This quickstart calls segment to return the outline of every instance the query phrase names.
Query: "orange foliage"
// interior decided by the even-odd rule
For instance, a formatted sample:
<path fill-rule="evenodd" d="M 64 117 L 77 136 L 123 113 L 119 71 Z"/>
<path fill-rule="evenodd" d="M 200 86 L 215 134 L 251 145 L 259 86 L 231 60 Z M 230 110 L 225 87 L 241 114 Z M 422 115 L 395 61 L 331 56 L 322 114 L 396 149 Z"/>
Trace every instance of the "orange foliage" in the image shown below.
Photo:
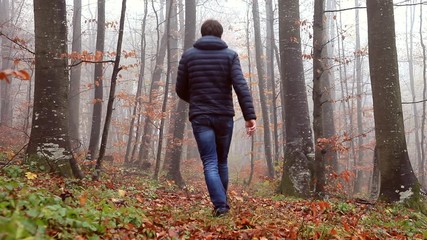
<path fill-rule="evenodd" d="M 30 75 L 27 71 L 23 70 L 19 70 L 17 71 L 9 69 L 4 70 L 0 71 L 0 80 L 4 80 L 8 83 L 10 83 L 10 81 L 9 77 L 14 77 L 18 78 L 22 80 L 30 80 Z"/>

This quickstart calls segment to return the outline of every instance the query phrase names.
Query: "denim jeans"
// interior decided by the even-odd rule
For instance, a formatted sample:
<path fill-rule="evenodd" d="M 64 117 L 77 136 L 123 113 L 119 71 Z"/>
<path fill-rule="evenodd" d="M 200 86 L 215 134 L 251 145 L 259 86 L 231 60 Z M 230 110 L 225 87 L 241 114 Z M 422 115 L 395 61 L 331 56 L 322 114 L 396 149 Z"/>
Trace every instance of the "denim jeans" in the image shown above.
<path fill-rule="evenodd" d="M 200 156 L 203 163 L 204 173 L 206 183 L 210 197 L 215 209 L 229 209 L 229 206 L 227 202 L 228 174 L 228 167 L 227 163 L 233 130 L 233 117 L 217 115 L 200 115 L 195 117 L 191 120 L 193 131 L 197 144 Z"/>

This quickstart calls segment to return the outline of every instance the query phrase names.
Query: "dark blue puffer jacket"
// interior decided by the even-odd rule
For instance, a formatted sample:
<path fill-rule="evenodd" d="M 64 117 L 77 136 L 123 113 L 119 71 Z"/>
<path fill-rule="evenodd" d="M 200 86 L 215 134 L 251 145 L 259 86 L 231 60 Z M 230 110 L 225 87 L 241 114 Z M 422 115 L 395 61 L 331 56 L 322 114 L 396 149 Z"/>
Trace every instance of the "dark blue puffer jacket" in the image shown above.
<path fill-rule="evenodd" d="M 227 44 L 219 38 L 214 36 L 202 36 L 191 48 L 184 52 L 179 63 L 177 80 L 176 85 L 176 91 L 179 97 L 190 104 L 189 116 L 190 120 L 197 115 L 206 114 L 233 116 L 235 115 L 233 104 L 232 91 L 233 87 L 235 91 L 245 120 L 256 119 L 256 116 L 251 95 L 246 81 L 243 76 L 239 59 L 236 52 L 228 48 Z"/>

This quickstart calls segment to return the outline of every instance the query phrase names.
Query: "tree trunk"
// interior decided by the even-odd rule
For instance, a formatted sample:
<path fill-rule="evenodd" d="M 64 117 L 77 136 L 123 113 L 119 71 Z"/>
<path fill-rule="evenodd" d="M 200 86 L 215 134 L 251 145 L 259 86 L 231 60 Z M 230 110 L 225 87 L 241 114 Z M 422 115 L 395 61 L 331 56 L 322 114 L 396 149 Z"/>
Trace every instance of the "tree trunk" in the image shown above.
<path fill-rule="evenodd" d="M 380 182 L 380 199 L 389 202 L 394 202 L 411 198 L 419 199 L 420 195 L 420 188 L 409 160 L 406 143 L 402 109 L 396 46 L 393 1 L 391 0 L 373 1 L 367 0 L 368 33 L 369 49 L 369 60 L 375 124 L 375 129 L 377 153 L 381 177 Z"/>
<path fill-rule="evenodd" d="M 360 40 L 359 11 L 357 8 L 355 14 L 356 31 L 355 60 L 355 78 L 357 86 L 356 98 L 357 116 L 357 129 L 358 157 L 354 156 L 356 162 L 355 165 L 355 178 L 354 193 L 362 193 L 363 187 L 364 173 L 363 169 L 364 161 L 364 155 L 363 142 L 364 134 L 363 121 L 362 90 L 362 81 L 363 81 L 361 72 L 362 62 L 361 57 Z M 355 0 L 355 6 L 359 6 L 359 0 Z"/>
<path fill-rule="evenodd" d="M 80 94 L 81 72 L 81 64 L 72 67 L 70 73 L 70 82 L 69 105 L 69 109 L 70 113 L 69 122 L 70 137 L 72 148 L 77 150 L 81 146 L 80 139 L 80 130 L 79 132 L 80 124 Z M 82 4 L 81 0 L 74 0 L 73 23 L 72 53 L 81 53 L 82 48 L 81 29 L 81 19 L 82 17 L 81 12 Z M 72 65 L 79 61 L 79 58 L 71 61 Z"/>
<path fill-rule="evenodd" d="M 96 63 L 94 73 L 94 97 L 93 104 L 92 121 L 90 139 L 88 153 L 88 159 L 96 159 L 98 155 L 100 136 L 102 115 L 103 93 L 103 82 L 104 78 L 103 73 L 103 63 Z M 99 61 L 102 61 L 104 52 L 105 30 L 105 0 L 98 0 L 98 12 L 97 31 L 96 48 L 96 52 L 100 57 Z"/>
<path fill-rule="evenodd" d="M 170 162 L 167 174 L 167 178 L 174 181 L 177 185 L 181 187 L 185 185 L 184 179 L 182 177 L 180 169 L 181 162 L 183 150 L 183 144 L 186 127 L 186 121 L 188 113 L 188 107 L 187 103 L 182 100 L 178 100 L 177 111 L 174 128 L 173 137 L 171 143 L 170 149 L 166 154 L 166 159 L 170 158 Z M 196 28 L 196 4 L 195 0 L 185 0 L 185 29 L 184 46 L 184 50 L 190 48 L 194 42 L 195 38 Z"/>
<path fill-rule="evenodd" d="M 168 99 L 169 93 L 170 81 L 171 77 L 176 79 L 176 71 L 177 67 L 176 64 L 178 60 L 172 61 L 172 57 L 177 58 L 176 53 L 177 47 L 177 42 L 171 34 L 173 31 L 175 36 L 178 31 L 177 20 L 177 6 L 175 0 L 168 0 L 167 9 L 166 29 L 167 39 L 166 50 L 167 48 L 167 61 L 166 80 L 161 110 L 161 116 L 159 132 L 159 137 L 154 175 L 153 178 L 158 179 L 160 173 L 161 163 L 161 155 L 163 148 L 164 133 Z M 171 119 L 172 123 L 174 121 Z M 175 56 L 172 55 L 175 53 Z"/>
<path fill-rule="evenodd" d="M 4 125 L 12 128 L 12 120 L 13 118 L 11 96 L 11 85 L 5 81 L 0 81 L 0 125 Z M 3 36 L 1 36 L 1 63 L 1 69 L 9 69 L 12 67 L 11 54 L 12 46 L 12 42 L 8 40 Z M 0 23 L 3 29 L 5 29 L 4 34 L 10 35 L 11 30 L 10 17 L 10 13 L 9 0 L 2 0 L 0 7 Z"/>
<path fill-rule="evenodd" d="M 423 6 L 421 3 L 420 8 L 420 28 L 419 32 L 420 38 L 420 42 L 422 49 L 422 60 L 423 66 L 422 64 L 423 87 L 423 99 L 427 99 L 427 74 L 426 47 L 423 38 Z M 427 185 L 426 166 L 424 147 L 425 143 L 425 136 L 424 129 L 425 131 L 426 111 L 426 101 L 423 101 L 422 123 L 421 138 L 421 147 L 422 151 L 421 152 L 420 171 L 421 179 L 421 183 Z"/>
<path fill-rule="evenodd" d="M 166 48 L 167 34 L 165 33 L 162 37 L 156 58 L 155 67 L 152 75 L 152 79 L 150 87 L 149 99 L 146 109 L 145 107 L 146 115 L 142 139 L 142 141 L 138 158 L 139 163 L 148 162 L 150 158 L 150 154 L 149 150 L 153 148 L 150 145 L 155 138 L 154 134 L 158 135 L 157 134 L 157 128 L 155 123 L 161 116 L 161 112 L 158 110 L 162 107 L 159 103 L 161 94 L 160 92 L 161 88 L 161 75 L 163 71 L 164 61 L 166 54 Z"/>
<path fill-rule="evenodd" d="M 266 43 L 266 58 L 268 62 L 267 67 L 267 78 L 271 83 L 272 97 L 271 102 L 272 100 L 272 114 L 271 114 L 273 121 L 273 129 L 274 135 L 273 133 L 274 145 L 274 153 L 273 158 L 274 166 L 279 165 L 279 134 L 278 123 L 277 100 L 277 93 L 274 68 L 275 70 L 274 51 L 275 42 L 274 29 L 274 17 L 273 4 L 272 0 L 266 0 L 266 14 L 267 18 L 266 25 L 267 32 Z"/>
<path fill-rule="evenodd" d="M 284 159 L 283 173 L 279 191 L 286 195 L 309 197 L 312 188 L 311 183 L 313 155 L 313 145 L 310 126 L 310 121 L 304 75 L 301 50 L 299 2 L 298 0 L 290 0 L 279 3 L 279 25 L 282 78 L 284 106 L 285 116 L 284 123 L 286 130 L 286 147 Z"/>
<path fill-rule="evenodd" d="M 326 137 L 330 138 L 336 135 L 335 122 L 334 112 L 335 112 L 334 104 L 335 96 L 335 83 L 334 85 L 335 73 L 334 62 L 331 58 L 327 56 L 334 56 L 334 41 L 332 41 L 325 47 L 327 48 L 326 55 L 328 62 L 328 72 L 326 84 L 325 88 L 329 89 L 328 102 L 324 103 L 324 107 L 325 111 L 323 111 L 324 117 L 324 132 Z M 338 174 L 339 170 L 338 157 L 339 153 L 335 151 L 328 151 L 326 154 L 326 158 L 330 166 L 331 171 Z M 328 35 L 327 39 L 336 39 L 334 27 L 335 22 L 334 17 L 334 12 L 327 15 L 329 30 L 326 34 Z M 327 0 L 327 9 L 335 9 L 335 0 Z"/>
<path fill-rule="evenodd" d="M 108 135 L 112 117 L 113 107 L 115 96 L 116 84 L 119 71 L 121 70 L 120 63 L 122 47 L 124 26 L 125 17 L 126 9 L 126 0 L 122 0 L 122 4 L 120 21 L 116 52 L 116 56 L 115 60 L 111 79 L 111 83 L 108 101 L 104 127 L 103 130 L 100 149 L 99 155 L 97 159 L 95 170 L 95 174 L 93 176 L 94 181 L 99 179 L 100 172 L 102 165 L 102 161 L 105 154 L 107 143 Z"/>
<path fill-rule="evenodd" d="M 131 155 L 131 149 L 136 149 L 134 145 L 138 145 L 139 135 L 139 120 L 141 116 L 138 110 L 142 107 L 141 100 L 142 91 L 144 83 L 145 69 L 146 45 L 145 31 L 146 27 L 146 21 L 148 13 L 148 0 L 144 0 L 144 16 L 142 21 L 141 40 L 141 50 L 139 78 L 138 83 L 137 90 L 135 98 L 134 106 L 131 118 L 131 121 L 128 134 L 129 136 L 126 150 L 125 159 L 125 163 L 133 162 L 134 151 Z M 137 122 L 136 129 L 135 143 L 132 146 L 133 135 L 134 137 L 135 120 Z"/>
<path fill-rule="evenodd" d="M 272 157 L 272 149 L 270 123 L 268 109 L 268 103 L 267 88 L 265 70 L 264 66 L 265 66 L 264 58 L 261 41 L 260 26 L 260 20 L 259 13 L 258 0 L 254 0 L 252 8 L 253 11 L 254 25 L 255 43 L 256 61 L 258 77 L 258 82 L 260 99 L 263 122 L 264 144 L 264 148 L 268 171 L 268 175 L 270 178 L 274 178 L 274 167 Z"/>
<path fill-rule="evenodd" d="M 324 194 L 326 181 L 325 172 L 326 166 L 325 155 L 328 150 L 327 142 L 321 140 L 325 138 L 324 129 L 323 108 L 325 101 L 324 95 L 329 94 L 325 90 L 324 84 L 327 73 L 325 70 L 326 66 L 325 61 L 322 57 L 326 49 L 325 47 L 327 43 L 325 36 L 324 23 L 323 19 L 324 15 L 324 0 L 315 0 L 314 5 L 313 39 L 313 126 L 314 138 L 316 142 L 315 151 L 315 166 L 313 170 L 316 197 L 323 198 Z"/>
<path fill-rule="evenodd" d="M 250 30 L 249 32 L 250 27 L 249 6 L 248 4 L 247 16 L 246 37 L 246 43 L 248 58 L 248 71 L 249 75 L 248 79 L 250 91 L 252 92 L 252 68 L 251 63 L 252 65 L 251 58 L 252 60 L 251 51 Z M 250 162 L 250 173 L 248 179 L 246 183 L 249 186 L 251 183 L 253 178 L 255 165 L 255 135 L 251 136 L 251 141 Z M 278 147 L 278 145 L 275 146 Z"/>
<path fill-rule="evenodd" d="M 34 102 L 31 134 L 28 146 L 27 151 L 31 161 L 37 159 L 38 163 L 45 166 L 47 171 L 55 172 L 65 177 L 72 177 L 70 176 L 83 177 L 79 169 L 71 151 L 68 127 L 68 73 L 67 58 L 62 55 L 67 52 L 67 42 L 66 9 L 65 0 L 34 0 L 35 38 L 35 79 Z"/>

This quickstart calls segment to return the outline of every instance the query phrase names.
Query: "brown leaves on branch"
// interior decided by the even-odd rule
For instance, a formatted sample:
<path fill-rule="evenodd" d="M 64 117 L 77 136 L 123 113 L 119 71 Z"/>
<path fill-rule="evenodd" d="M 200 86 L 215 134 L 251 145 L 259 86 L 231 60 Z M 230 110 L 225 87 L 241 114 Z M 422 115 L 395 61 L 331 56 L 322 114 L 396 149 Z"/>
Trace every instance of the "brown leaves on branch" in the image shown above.
<path fill-rule="evenodd" d="M 8 69 L 4 70 L 1 70 L 0 73 L 0 80 L 4 80 L 8 83 L 10 83 L 10 79 L 8 78 L 13 77 L 18 78 L 22 80 L 30 80 L 30 75 L 27 71 L 23 70 L 17 70 L 19 71 Z"/>

